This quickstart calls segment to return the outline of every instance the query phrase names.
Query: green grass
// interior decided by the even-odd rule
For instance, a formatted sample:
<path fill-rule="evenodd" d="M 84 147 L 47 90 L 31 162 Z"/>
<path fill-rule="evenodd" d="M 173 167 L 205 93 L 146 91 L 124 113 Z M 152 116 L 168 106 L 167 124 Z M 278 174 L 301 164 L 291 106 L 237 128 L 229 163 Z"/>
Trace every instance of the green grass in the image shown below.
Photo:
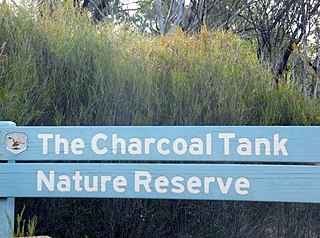
<path fill-rule="evenodd" d="M 219 32 L 214 35 L 204 29 L 198 34 L 190 36 L 179 31 L 166 37 L 147 37 L 122 27 L 117 27 L 103 23 L 95 24 L 84 14 L 79 14 L 77 10 L 66 4 L 55 9 L 52 14 L 42 9 L 40 17 L 38 9 L 28 10 L 21 9 L 17 15 L 6 6 L 1 5 L 0 30 L 0 43 L 6 42 L 5 56 L 0 59 L 0 120 L 14 120 L 18 125 L 314 125 L 319 124 L 319 103 L 311 99 L 304 99 L 296 85 L 282 84 L 277 90 L 270 90 L 272 76 L 268 68 L 259 65 L 251 43 L 241 40 L 230 32 Z"/>
<path fill-rule="evenodd" d="M 26 225 L 26 220 L 23 218 L 25 209 L 25 207 L 24 205 L 21 211 L 21 212 L 16 215 L 16 219 L 14 229 L 13 228 L 13 224 L 10 218 L 7 213 L 7 215 L 8 223 L 10 228 L 9 235 L 10 233 L 10 237 L 24 237 L 29 236 L 27 237 L 35 236 L 35 232 L 38 221 L 37 217 L 35 216 L 33 216 L 30 220 L 29 218 Z"/>

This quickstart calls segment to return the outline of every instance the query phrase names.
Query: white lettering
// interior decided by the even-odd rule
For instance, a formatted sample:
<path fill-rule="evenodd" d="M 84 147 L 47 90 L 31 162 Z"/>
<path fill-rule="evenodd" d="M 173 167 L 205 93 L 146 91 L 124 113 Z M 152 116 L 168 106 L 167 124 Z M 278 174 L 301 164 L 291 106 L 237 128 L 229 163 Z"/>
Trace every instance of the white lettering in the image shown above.
<path fill-rule="evenodd" d="M 116 176 L 113 181 L 113 187 L 116 192 L 122 193 L 126 191 L 127 181 L 126 177 L 122 176 Z"/>
<path fill-rule="evenodd" d="M 187 152 L 188 148 L 187 142 L 182 138 L 178 138 L 174 140 L 173 145 L 173 149 L 176 154 L 181 155 L 185 154 Z"/>
<path fill-rule="evenodd" d="M 214 183 L 215 181 L 215 177 L 204 177 L 204 193 L 206 194 L 210 193 L 210 183 Z"/>
<path fill-rule="evenodd" d="M 55 174 L 54 170 L 50 170 L 49 173 L 49 180 L 46 176 L 43 171 L 39 170 L 38 172 L 37 170 L 37 191 L 39 191 L 41 192 L 43 188 L 42 187 L 42 183 L 44 183 L 47 189 L 52 192 L 54 191 L 54 180 Z"/>
<path fill-rule="evenodd" d="M 157 149 L 160 154 L 164 155 L 168 155 L 170 152 L 170 150 L 168 149 L 163 149 L 163 144 L 169 144 L 170 142 L 170 140 L 166 138 L 162 138 L 158 141 L 157 145 Z"/>
<path fill-rule="evenodd" d="M 160 176 L 156 178 L 155 183 L 155 188 L 157 192 L 161 193 L 165 193 L 169 190 L 166 188 L 162 188 L 164 187 L 168 187 L 169 183 L 169 181 L 167 177 L 163 176 Z"/>
<path fill-rule="evenodd" d="M 194 177 L 190 177 L 187 182 L 187 188 L 189 192 L 193 194 L 197 194 L 200 193 L 201 182 L 200 178 L 198 177 L 192 176 Z"/>
<path fill-rule="evenodd" d="M 263 144 L 265 148 L 265 155 L 270 155 L 270 141 L 268 139 L 264 138 L 256 138 L 255 141 L 255 155 L 261 155 L 261 148 Z"/>
<path fill-rule="evenodd" d="M 212 153 L 212 134 L 210 133 L 206 135 L 206 153 L 207 155 L 211 155 Z"/>
<path fill-rule="evenodd" d="M 149 192 L 150 194 L 151 190 L 150 186 L 151 178 L 151 174 L 147 171 L 135 171 L 135 187 L 134 191 L 136 192 L 140 192 L 140 185 L 144 186 L 144 190 L 145 188 L 146 192 Z M 145 177 L 145 179 L 144 180 L 140 177 Z"/>
<path fill-rule="evenodd" d="M 229 191 L 232 181 L 233 178 L 232 177 L 228 177 L 227 180 L 226 184 L 224 184 L 223 179 L 221 177 L 217 177 L 217 180 L 220 190 L 223 194 L 227 194 Z"/>
<path fill-rule="evenodd" d="M 284 156 L 288 156 L 288 153 L 286 148 L 285 145 L 288 140 L 287 138 L 281 139 L 279 142 L 279 134 L 275 134 L 274 137 L 274 155 L 279 155 L 280 150 Z"/>
<path fill-rule="evenodd" d="M 235 133 L 219 133 L 218 136 L 219 139 L 224 139 L 224 155 L 229 155 L 230 153 L 230 139 L 236 138 L 235 137 Z"/>
<path fill-rule="evenodd" d="M 78 155 L 79 155 L 83 154 L 83 150 L 81 150 L 85 147 L 85 143 L 84 143 L 83 139 L 79 138 L 74 138 L 76 139 L 72 140 L 71 145 L 71 150 L 73 154 Z"/>
<path fill-rule="evenodd" d="M 184 178 L 180 176 L 176 176 L 172 178 L 171 182 L 174 187 L 171 190 L 171 192 L 176 193 L 183 193 L 185 190 L 184 185 L 182 183 L 184 180 Z"/>
<path fill-rule="evenodd" d="M 252 145 L 251 141 L 247 138 L 241 138 L 239 139 L 238 140 L 239 144 L 240 143 L 237 148 L 237 153 L 240 155 L 252 155 Z"/>
<path fill-rule="evenodd" d="M 61 144 L 63 147 L 63 149 L 62 150 L 65 155 L 69 153 L 69 143 L 67 139 L 65 138 L 60 137 L 60 134 L 56 134 L 55 137 L 55 154 L 60 154 Z"/>
<path fill-rule="evenodd" d="M 82 188 L 80 182 L 81 182 L 83 178 L 80 174 L 80 171 L 76 171 L 72 178 L 75 182 L 75 189 L 77 192 L 81 192 L 82 190 Z"/>
<path fill-rule="evenodd" d="M 248 179 L 244 177 L 241 177 L 237 179 L 235 183 L 235 189 L 237 193 L 241 195 L 245 195 L 248 194 L 248 190 L 245 190 L 250 187 L 250 184 Z"/>
<path fill-rule="evenodd" d="M 94 135 L 91 141 L 91 147 L 94 153 L 98 154 L 99 155 L 103 155 L 107 153 L 108 151 L 109 150 L 105 147 L 101 148 L 98 147 L 98 142 L 100 139 L 106 141 L 108 137 L 108 136 L 102 133 L 97 133 L 99 134 Z"/>
<path fill-rule="evenodd" d="M 128 152 L 131 154 L 135 155 L 139 155 L 142 154 L 142 144 L 140 139 L 138 138 L 133 138 L 129 139 L 129 141 L 130 143 L 128 147 Z"/>
<path fill-rule="evenodd" d="M 203 143 L 202 139 L 198 138 L 193 138 L 190 140 L 192 144 L 190 146 L 189 150 L 190 154 L 195 155 L 203 155 Z"/>
<path fill-rule="evenodd" d="M 155 143 L 155 138 L 145 138 L 145 154 L 150 154 L 150 145 Z"/>
<path fill-rule="evenodd" d="M 126 154 L 126 143 L 124 139 L 119 137 L 117 137 L 117 134 L 113 134 L 112 137 L 112 148 L 113 154 L 117 154 L 118 149 L 118 145 L 120 145 L 120 154 Z"/>
<path fill-rule="evenodd" d="M 101 176 L 101 190 L 102 192 L 106 192 L 107 183 L 109 180 L 110 182 L 112 178 L 110 177 L 112 176 Z"/>
<path fill-rule="evenodd" d="M 98 190 L 98 176 L 92 176 L 92 186 L 90 186 L 90 176 L 84 176 L 84 187 L 87 192 L 97 192 Z"/>
<path fill-rule="evenodd" d="M 70 192 L 71 187 L 69 186 L 71 186 L 70 181 L 70 177 L 66 175 L 62 175 L 58 177 L 59 179 L 58 184 L 57 182 L 57 187 L 58 191 L 63 192 Z"/>
<path fill-rule="evenodd" d="M 48 154 L 48 140 L 53 138 L 53 134 L 38 134 L 38 139 L 42 139 L 42 146 L 43 152 L 41 152 L 45 155 Z"/>

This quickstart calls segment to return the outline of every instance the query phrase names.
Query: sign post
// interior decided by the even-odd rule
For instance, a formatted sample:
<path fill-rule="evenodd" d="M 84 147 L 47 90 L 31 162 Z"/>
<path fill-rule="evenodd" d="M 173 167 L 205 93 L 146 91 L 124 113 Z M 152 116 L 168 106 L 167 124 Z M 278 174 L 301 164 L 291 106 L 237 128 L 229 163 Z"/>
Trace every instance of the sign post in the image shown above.
<path fill-rule="evenodd" d="M 14 197 L 0 197 L 0 225 L 1 223 L 0 232 L 0 237 L 8 237 L 12 236 L 12 234 L 14 227 L 14 213 L 15 201 Z M 3 137 L 1 128 L 2 129 L 6 128 L 7 129 L 17 126 L 14 122 L 8 121 L 0 121 L 0 136 Z M 14 163 L 14 160 L 10 160 L 8 156 L 7 159 L 6 157 L 8 163 Z M 3 151 L 3 147 L 0 151 L 0 156 L 4 156 L 1 153 Z M 0 181 L 0 190 L 2 185 Z"/>

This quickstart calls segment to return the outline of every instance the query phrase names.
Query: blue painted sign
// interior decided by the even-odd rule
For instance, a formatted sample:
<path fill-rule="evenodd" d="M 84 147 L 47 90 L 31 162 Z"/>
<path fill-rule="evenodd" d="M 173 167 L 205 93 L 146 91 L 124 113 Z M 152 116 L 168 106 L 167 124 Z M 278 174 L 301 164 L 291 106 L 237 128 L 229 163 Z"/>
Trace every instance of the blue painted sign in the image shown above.
<path fill-rule="evenodd" d="M 133 161 L 213 161 L 270 162 L 320 162 L 320 127 L 201 127 L 196 127 L 19 127 L 3 128 L 0 132 L 0 139 L 2 143 L 0 147 L 0 160 L 49 161 Z"/>
<path fill-rule="evenodd" d="M 4 224 L 0 233 L 0 237 L 10 237 L 8 218 L 14 219 L 14 197 L 58 197 L 125 198 L 184 199 L 256 201 L 292 202 L 303 202 L 320 203 L 320 166 L 276 165 L 257 165 L 252 163 L 263 162 L 273 162 L 285 164 L 290 162 L 307 163 L 320 162 L 320 127 L 225 127 L 206 126 L 184 127 L 17 127 L 11 122 L 0 122 L 0 194 L 0 224 Z M 192 162 L 196 161 L 199 163 L 173 163 L 177 161 Z M 134 161 L 144 161 L 145 163 L 131 163 Z M 217 164 L 220 160 L 229 164 Z M 233 162 L 242 162 L 242 164 L 231 164 Z M 38 160 L 47 163 L 36 163 Z M 158 161 L 166 161 L 165 165 Z"/>
<path fill-rule="evenodd" d="M 195 199 L 218 200 L 261 201 L 320 202 L 320 166 L 289 166 L 243 165 L 185 164 L 100 164 L 85 163 L 49 164 L 40 163 L 36 164 L 0 164 L 0 196 L 27 197 L 64 197 L 117 198 L 144 198 L 167 199 Z"/>

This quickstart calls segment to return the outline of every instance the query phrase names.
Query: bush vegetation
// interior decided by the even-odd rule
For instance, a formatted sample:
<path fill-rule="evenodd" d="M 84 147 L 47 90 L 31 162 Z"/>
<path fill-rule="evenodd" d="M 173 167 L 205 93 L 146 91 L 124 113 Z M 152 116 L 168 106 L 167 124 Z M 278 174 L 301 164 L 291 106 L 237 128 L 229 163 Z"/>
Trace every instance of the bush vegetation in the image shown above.
<path fill-rule="evenodd" d="M 318 100 L 303 97 L 299 86 L 290 81 L 282 81 L 276 88 L 271 89 L 272 76 L 268 67 L 259 65 L 252 42 L 244 41 L 227 31 L 221 31 L 214 34 L 204 28 L 197 34 L 191 36 L 179 31 L 167 36 L 147 36 L 135 32 L 125 26 L 114 26 L 101 22 L 95 23 L 84 13 L 66 3 L 51 10 L 30 8 L 13 9 L 7 5 L 0 5 L 0 45 L 6 41 L 4 53 L 0 58 L 0 120 L 13 120 L 19 125 L 222 125 L 319 125 L 320 106 Z M 313 237 L 320 234 L 318 205 L 299 204 L 207 201 L 108 199 L 18 199 L 17 210 L 26 204 L 25 214 L 38 217 L 38 232 L 56 237 L 149 237 Z"/>

